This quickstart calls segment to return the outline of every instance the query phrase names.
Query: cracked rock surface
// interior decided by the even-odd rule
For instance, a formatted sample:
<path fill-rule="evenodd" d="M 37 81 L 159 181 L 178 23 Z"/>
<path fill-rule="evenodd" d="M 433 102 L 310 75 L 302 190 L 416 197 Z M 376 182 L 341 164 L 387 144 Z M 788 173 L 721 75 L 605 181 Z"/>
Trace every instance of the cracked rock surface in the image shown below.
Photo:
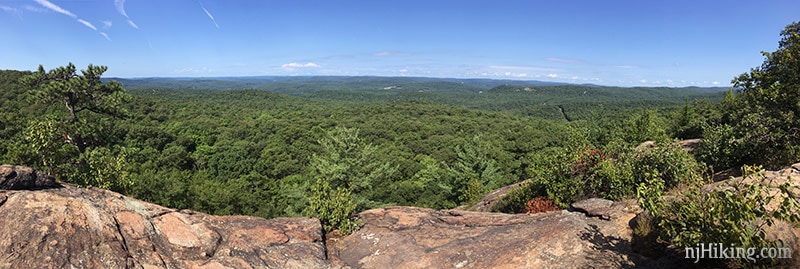
<path fill-rule="evenodd" d="M 437 210 L 408 207 L 390 207 L 364 211 L 358 215 L 364 222 L 363 228 L 344 238 L 330 249 L 331 257 L 355 268 L 612 268 L 646 266 L 659 267 L 653 261 L 632 252 L 630 244 L 631 234 L 627 222 L 636 215 L 633 211 L 620 213 L 618 219 L 608 220 L 587 217 L 584 213 L 563 210 L 534 214 L 520 214 L 516 215 L 455 210 Z"/>
<path fill-rule="evenodd" d="M 0 190 L 0 268 L 326 268 L 330 266 L 326 256 L 321 226 L 316 218 L 283 218 L 269 219 L 241 216 L 215 216 L 187 211 L 179 211 L 144 202 L 109 191 L 96 188 L 80 188 L 66 184 L 62 187 L 34 190 Z"/>
<path fill-rule="evenodd" d="M 511 214 L 402 207 L 379 208 L 358 213 L 364 227 L 350 235 L 336 238 L 327 247 L 319 220 L 312 218 L 283 218 L 267 219 L 243 216 L 217 216 L 159 206 L 98 188 L 80 188 L 67 184 L 59 185 L 48 176 L 20 166 L 0 166 L 0 268 L 636 268 L 675 268 L 673 261 L 648 259 L 632 250 L 630 221 L 641 211 L 634 201 L 613 202 L 597 198 L 573 203 L 574 211 L 565 210 L 531 214 Z M 764 173 L 774 183 L 791 182 L 794 200 L 799 192 L 800 163 L 788 168 Z M 794 249 L 800 248 L 800 229 L 786 223 L 768 229 L 767 237 L 781 239 Z M 737 178 L 712 184 L 708 188 L 726 188 L 729 182 L 742 181 L 747 183 L 749 179 Z M 790 265 L 799 264 L 795 258 Z"/>

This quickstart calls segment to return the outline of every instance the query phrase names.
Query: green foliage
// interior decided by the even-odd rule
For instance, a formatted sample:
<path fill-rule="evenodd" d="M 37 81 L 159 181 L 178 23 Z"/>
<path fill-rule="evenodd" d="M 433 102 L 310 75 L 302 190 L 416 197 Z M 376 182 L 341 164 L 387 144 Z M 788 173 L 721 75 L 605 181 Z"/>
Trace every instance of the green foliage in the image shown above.
<path fill-rule="evenodd" d="M 393 188 L 387 202 L 401 205 L 405 205 L 439 209 L 448 209 L 456 206 L 453 196 L 453 189 L 449 182 L 446 170 L 442 168 L 438 161 L 431 157 L 426 155 L 419 156 L 419 164 L 423 167 L 410 178 L 393 184 Z"/>
<path fill-rule="evenodd" d="M 659 235 L 660 240 L 681 248 L 694 247 L 699 243 L 721 243 L 725 246 L 732 245 L 738 247 L 750 248 L 775 247 L 782 243 L 767 240 L 764 228 L 771 225 L 777 220 L 798 221 L 798 203 L 791 195 L 789 182 L 785 183 L 780 186 L 775 186 L 766 180 L 760 167 L 744 166 L 742 175 L 754 179 L 750 184 L 740 181 L 733 183 L 732 186 L 716 190 L 703 188 L 702 181 L 697 181 L 690 185 L 682 193 L 682 197 L 665 202 L 660 194 L 663 185 L 659 185 L 657 173 L 653 173 L 652 181 L 640 185 L 638 194 L 641 205 L 652 215 L 657 226 L 654 232 Z M 775 188 L 780 191 L 774 194 L 766 188 Z M 741 263 L 750 264 L 748 260 L 742 259 Z M 769 263 L 774 261 L 764 260 Z"/>
<path fill-rule="evenodd" d="M 59 121 L 53 116 L 46 116 L 40 119 L 32 120 L 26 130 L 24 139 L 28 142 L 27 152 L 19 155 L 39 156 L 32 158 L 34 165 L 56 174 L 60 179 L 81 185 L 90 185 L 124 192 L 134 183 L 128 175 L 126 158 L 131 150 L 115 144 L 113 124 L 106 119 L 92 115 L 78 118 L 80 112 L 87 111 L 102 115 L 119 117 L 127 113 L 122 104 L 129 99 L 118 82 L 102 83 L 99 78 L 108 69 L 104 66 L 90 66 L 78 76 L 75 66 L 70 63 L 65 67 L 60 67 L 46 72 L 41 65 L 36 72 L 21 78 L 21 83 L 29 87 L 30 97 L 38 103 L 54 106 L 63 105 L 69 114 L 68 119 Z"/>
<path fill-rule="evenodd" d="M 523 82 L 484 80 L 452 80 L 413 78 L 290 78 L 207 80 L 162 80 L 169 85 L 131 89 L 139 83 L 160 83 L 161 79 L 123 80 L 132 96 L 125 95 L 119 103 L 112 93 L 92 102 L 74 102 L 76 120 L 70 124 L 72 116 L 63 99 L 29 103 L 24 99 L 68 92 L 74 86 L 87 85 L 102 97 L 105 88 L 113 92 L 116 83 L 101 84 L 78 79 L 76 73 L 64 86 L 48 80 L 30 79 L 24 82 L 39 82 L 27 95 L 20 80 L 27 72 L 0 71 L 0 158 L 6 162 L 32 166 L 55 173 L 62 180 L 83 184 L 108 186 L 110 181 L 122 180 L 110 187 L 166 206 L 191 209 L 216 214 L 244 214 L 268 217 L 305 215 L 311 203 L 310 191 L 321 175 L 325 175 L 331 190 L 326 199 L 348 196 L 336 193 L 338 189 L 348 190 L 356 211 L 385 205 L 407 205 L 446 209 L 475 200 L 492 189 L 532 177 L 532 165 L 544 170 L 546 153 L 574 148 L 564 170 L 570 172 L 577 153 L 591 144 L 602 145 L 626 135 L 624 115 L 633 109 L 660 108 L 653 115 L 669 115 L 667 107 L 682 103 L 687 97 L 713 97 L 716 92 L 699 89 L 666 89 L 528 85 Z M 608 160 L 597 163 L 593 186 L 604 188 L 608 178 L 621 178 L 628 170 L 612 170 L 619 162 Z M 490 92 L 492 87 L 512 83 L 534 87 L 537 91 Z M 545 192 L 541 184 L 533 184 L 524 197 Z M 562 189 L 585 193 L 586 186 L 562 184 Z M 97 77 L 104 71 L 92 65 L 89 77 Z M 230 90 L 250 87 L 295 95 L 291 96 L 260 90 Z M 51 72 L 68 75 L 73 68 L 68 66 Z M 568 127 L 558 107 L 573 120 Z M 33 72 L 37 78 L 48 78 L 48 72 Z M 189 88 L 223 89 L 227 91 L 193 90 Z M 87 97 L 88 90 L 75 95 Z M 382 89 L 393 84 L 400 88 Z"/>
<path fill-rule="evenodd" d="M 742 140 L 736 138 L 734 127 L 727 124 L 722 124 L 706 130 L 703 135 L 703 139 L 699 145 L 695 153 L 698 159 L 713 166 L 713 167 L 722 169 L 735 166 L 742 163 L 743 152 L 745 145 L 742 145 Z"/>
<path fill-rule="evenodd" d="M 452 185 L 459 203 L 474 203 L 479 199 L 490 189 L 499 187 L 508 183 L 507 176 L 502 174 L 497 165 L 496 161 L 490 154 L 494 151 L 492 145 L 488 143 L 482 136 L 477 135 L 465 141 L 462 145 L 457 145 L 455 150 L 457 158 L 454 164 L 448 167 L 448 171 L 453 179 Z"/>
<path fill-rule="evenodd" d="M 128 164 L 127 158 L 130 153 L 129 149 L 122 147 L 115 147 L 113 150 L 105 147 L 90 148 L 81 159 L 85 159 L 88 165 L 88 171 L 81 176 L 77 184 L 87 186 L 95 186 L 120 192 L 125 193 L 134 183 L 126 169 Z M 73 182 L 77 179 L 73 178 Z"/>
<path fill-rule="evenodd" d="M 99 79 L 108 67 L 89 65 L 86 70 L 82 70 L 82 74 L 78 76 L 76 68 L 71 62 L 67 66 L 57 68 L 46 72 L 41 64 L 37 72 L 22 78 L 22 82 L 32 88 L 31 94 L 33 99 L 44 104 L 56 103 L 65 105 L 70 115 L 69 123 L 74 123 L 78 121 L 78 113 L 82 111 L 91 111 L 96 113 L 117 116 L 126 114 L 121 105 L 129 99 L 122 88 L 121 84 L 114 81 L 104 83 Z"/>
<path fill-rule="evenodd" d="M 541 189 L 558 207 L 568 207 L 570 203 L 584 198 L 597 197 L 616 200 L 631 197 L 637 194 L 637 187 L 656 176 L 665 188 L 672 188 L 680 184 L 698 179 L 705 170 L 704 166 L 696 162 L 694 158 L 674 142 L 658 142 L 651 148 L 634 149 L 631 145 L 616 142 L 607 144 L 604 148 L 593 148 L 579 131 L 573 130 L 568 147 L 543 151 L 536 155 L 529 169 L 529 174 L 533 180 L 532 189 Z M 535 190 L 524 193 L 536 194 Z M 653 171 L 658 171 L 658 175 L 652 175 Z M 641 119 L 635 114 L 633 119 Z M 510 199 L 521 199 L 512 196 Z M 527 195 L 526 199 L 534 198 Z"/>
<path fill-rule="evenodd" d="M 800 80 L 797 75 L 800 65 L 800 23 L 795 22 L 786 26 L 782 32 L 778 49 L 773 52 L 762 52 L 765 58 L 762 65 L 738 76 L 732 82 L 737 93 L 729 93 L 720 107 L 724 116 L 718 122 L 714 122 L 703 134 L 713 139 L 708 141 L 708 151 L 704 156 L 711 166 L 722 168 L 744 164 L 762 164 L 772 166 L 789 164 L 800 160 Z M 726 139 L 735 141 L 734 145 L 727 149 L 720 146 Z M 720 157 L 711 157 L 719 153 Z"/>
<path fill-rule="evenodd" d="M 648 177 L 656 175 L 648 175 L 651 173 L 657 173 L 657 177 L 664 181 L 665 188 L 670 189 L 675 187 L 683 183 L 690 183 L 700 179 L 705 171 L 705 166 L 694 159 L 694 157 L 685 151 L 676 142 L 658 143 L 653 148 L 634 153 L 627 159 L 631 161 L 631 166 L 636 177 L 634 187 L 639 183 L 644 182 Z"/>
<path fill-rule="evenodd" d="M 343 234 L 349 234 L 358 228 L 358 222 L 351 219 L 351 217 L 356 211 L 356 206 L 353 202 L 352 193 L 348 188 L 338 187 L 332 189 L 328 180 L 322 177 L 318 177 L 314 184 L 311 185 L 309 204 L 305 211 L 306 215 L 316 217 L 321 221 L 325 232 L 329 232 L 337 228 Z"/>
<path fill-rule="evenodd" d="M 381 204 L 375 197 L 382 191 L 377 188 L 386 182 L 391 182 L 393 174 L 397 171 L 397 167 L 392 165 L 388 162 L 381 162 L 377 157 L 377 152 L 375 146 L 365 143 L 360 136 L 358 129 L 337 127 L 328 133 L 326 137 L 318 140 L 324 151 L 320 154 L 315 154 L 311 161 L 314 176 L 328 181 L 332 188 L 336 189 L 340 188 L 355 193 L 356 205 L 359 210 L 375 207 Z"/>
<path fill-rule="evenodd" d="M 629 141 L 634 143 L 638 143 L 646 141 L 663 140 L 667 138 L 665 126 L 667 125 L 662 118 L 656 115 L 656 111 L 652 110 L 648 110 L 641 113 L 635 113 L 628 119 L 623 130 L 625 135 L 624 137 L 625 141 Z"/>

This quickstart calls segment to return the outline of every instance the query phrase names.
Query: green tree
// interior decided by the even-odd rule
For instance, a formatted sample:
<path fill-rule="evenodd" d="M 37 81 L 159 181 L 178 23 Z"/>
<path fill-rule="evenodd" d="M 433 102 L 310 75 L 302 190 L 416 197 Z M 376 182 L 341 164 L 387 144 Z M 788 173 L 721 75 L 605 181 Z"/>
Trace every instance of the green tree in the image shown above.
<path fill-rule="evenodd" d="M 120 83 L 113 81 L 104 83 L 99 79 L 108 67 L 91 65 L 78 76 L 74 64 L 70 63 L 65 67 L 61 67 L 45 72 L 43 66 L 39 66 L 38 71 L 21 78 L 21 83 L 29 87 L 30 96 L 35 102 L 47 105 L 63 105 L 68 114 L 67 118 L 60 121 L 51 116 L 32 121 L 26 132 L 26 138 L 30 145 L 28 150 L 40 156 L 39 164 L 63 179 L 82 185 L 90 185 L 123 191 L 132 184 L 125 170 L 126 162 L 124 157 L 131 153 L 129 149 L 114 145 L 113 124 L 101 116 L 121 117 L 127 114 L 122 104 L 130 99 L 123 89 Z M 84 111 L 92 112 L 84 117 Z"/>
<path fill-rule="evenodd" d="M 781 31 L 781 38 L 778 49 L 773 52 L 762 52 L 765 58 L 762 65 L 738 76 L 732 81 L 736 94 L 730 93 L 722 105 L 724 116 L 721 123 L 733 126 L 732 137 L 728 135 L 712 135 L 709 137 L 735 141 L 740 147 L 725 150 L 742 158 L 730 157 L 716 157 L 724 162 L 719 164 L 713 163 L 716 167 L 733 165 L 725 162 L 736 160 L 735 166 L 745 163 L 751 164 L 784 165 L 800 160 L 800 75 L 800 23 L 794 22 Z M 725 142 L 708 139 L 704 143 L 711 145 L 717 145 Z"/>
<path fill-rule="evenodd" d="M 310 163 L 315 177 L 323 178 L 328 181 L 332 189 L 340 188 L 352 192 L 358 211 L 383 205 L 374 199 L 381 191 L 372 187 L 382 185 L 392 180 L 393 175 L 397 171 L 397 167 L 388 162 L 381 161 L 377 154 L 377 148 L 373 145 L 367 143 L 360 137 L 358 129 L 337 127 L 328 132 L 327 136 L 318 141 L 324 151 L 320 154 L 314 154 Z"/>
<path fill-rule="evenodd" d="M 509 177 L 501 172 L 496 160 L 490 155 L 494 150 L 491 145 L 485 141 L 483 137 L 479 135 L 475 135 L 463 144 L 457 145 L 455 149 L 457 157 L 456 162 L 447 168 L 453 178 L 452 185 L 460 203 L 467 203 L 476 202 L 488 190 L 502 186 L 508 182 Z"/>

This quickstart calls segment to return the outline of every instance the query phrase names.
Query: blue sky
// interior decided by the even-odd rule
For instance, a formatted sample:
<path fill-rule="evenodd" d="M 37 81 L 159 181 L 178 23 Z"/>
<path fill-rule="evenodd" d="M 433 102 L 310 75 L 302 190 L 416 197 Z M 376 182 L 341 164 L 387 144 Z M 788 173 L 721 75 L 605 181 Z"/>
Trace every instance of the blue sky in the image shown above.
<path fill-rule="evenodd" d="M 360 75 L 516 79 L 626 86 L 644 85 L 649 86 L 729 86 L 733 77 L 762 63 L 761 51 L 775 51 L 783 26 L 800 19 L 800 1 L 538 1 L 472 0 L 450 1 L 384 0 L 362 1 L 287 1 L 23 0 L 0 0 L 0 69 L 34 70 L 40 63 L 49 69 L 72 62 L 82 69 L 91 64 L 109 66 L 108 77 L 178 77 L 288 75 Z"/>

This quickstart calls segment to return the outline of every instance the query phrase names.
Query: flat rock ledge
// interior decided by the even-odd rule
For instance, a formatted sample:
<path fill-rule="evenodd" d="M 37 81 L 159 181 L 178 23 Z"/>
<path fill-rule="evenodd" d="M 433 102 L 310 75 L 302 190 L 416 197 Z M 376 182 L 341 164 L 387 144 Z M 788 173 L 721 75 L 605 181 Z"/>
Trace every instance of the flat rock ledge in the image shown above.
<path fill-rule="evenodd" d="M 590 268 L 657 267 L 661 264 L 633 252 L 630 244 L 631 234 L 628 222 L 637 214 L 633 213 L 620 214 L 620 219 L 610 221 L 586 217 L 584 213 L 563 210 L 532 214 L 514 214 L 490 213 L 454 210 L 437 210 L 409 207 L 390 207 L 370 210 L 358 214 L 364 223 L 363 228 L 337 242 L 329 251 L 330 257 L 340 263 L 356 268 Z"/>

